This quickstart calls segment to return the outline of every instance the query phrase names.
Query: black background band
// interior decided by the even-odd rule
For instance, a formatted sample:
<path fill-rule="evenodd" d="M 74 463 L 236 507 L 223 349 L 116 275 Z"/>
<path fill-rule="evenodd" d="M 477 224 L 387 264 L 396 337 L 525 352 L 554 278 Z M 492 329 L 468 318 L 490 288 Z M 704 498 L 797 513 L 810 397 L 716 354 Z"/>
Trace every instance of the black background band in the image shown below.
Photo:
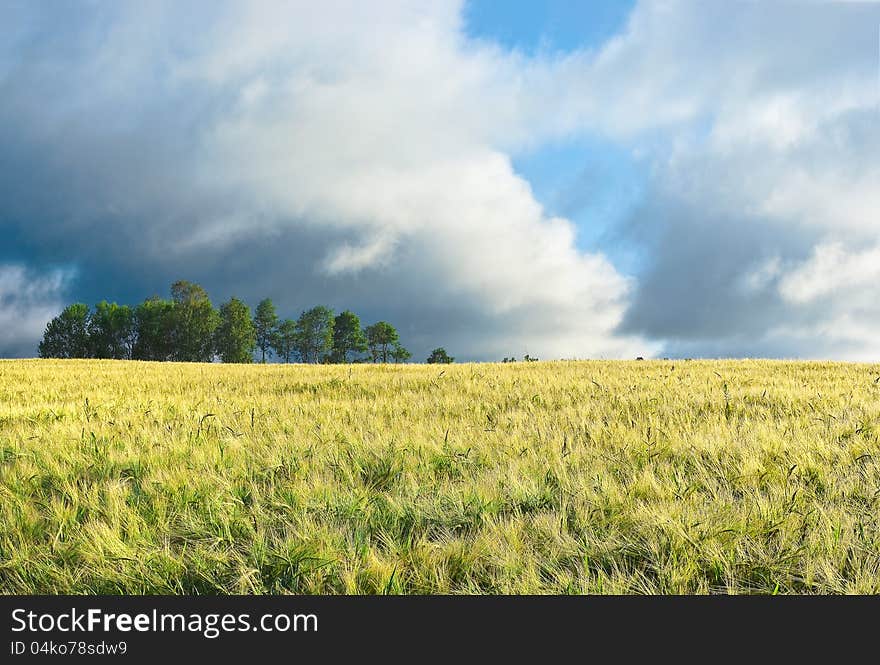
<path fill-rule="evenodd" d="M 198 657 L 240 660 L 281 658 L 285 661 L 319 658 L 319 662 L 334 662 L 343 657 L 365 662 L 411 662 L 429 658 L 468 662 L 478 658 L 507 658 L 545 661 L 551 659 L 601 662 L 666 659 L 768 658 L 772 653 L 788 659 L 798 654 L 817 657 L 824 651 L 834 660 L 861 653 L 876 661 L 880 599 L 870 597 L 708 597 L 338 596 L 231 596 L 205 597 L 127 596 L 0 596 L 1 662 L 23 662 L 38 657 L 60 661 L 139 661 L 143 659 Z M 212 639 L 199 632 L 103 632 L 12 632 L 22 624 L 11 617 L 15 609 L 42 614 L 69 613 L 73 607 L 82 614 L 93 608 L 106 613 L 150 614 L 154 612 L 206 616 L 210 614 L 248 614 L 255 624 L 263 614 L 311 615 L 317 616 L 317 630 L 224 632 Z M 85 644 L 126 642 L 126 655 L 63 656 L 46 654 L 48 642 Z"/>

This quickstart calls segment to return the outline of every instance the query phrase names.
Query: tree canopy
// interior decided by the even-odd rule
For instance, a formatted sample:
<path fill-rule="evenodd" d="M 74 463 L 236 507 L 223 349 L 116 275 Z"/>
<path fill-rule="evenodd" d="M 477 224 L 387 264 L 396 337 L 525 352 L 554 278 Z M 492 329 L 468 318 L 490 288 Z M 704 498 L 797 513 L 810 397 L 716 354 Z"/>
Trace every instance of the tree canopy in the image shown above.
<path fill-rule="evenodd" d="M 174 301 L 164 300 L 154 296 L 146 300 L 134 309 L 134 322 L 135 336 L 132 357 L 138 360 L 163 361 L 171 359 L 174 354 L 173 338 L 174 320 Z"/>
<path fill-rule="evenodd" d="M 426 361 L 428 364 L 448 364 L 454 362 L 454 358 L 449 356 L 444 347 L 438 347 L 432 351 Z"/>
<path fill-rule="evenodd" d="M 76 303 L 67 307 L 47 325 L 43 339 L 39 346 L 39 355 L 43 357 L 66 358 L 86 358 L 91 356 L 89 334 L 89 307 L 81 303 Z"/>
<path fill-rule="evenodd" d="M 261 362 L 265 363 L 267 353 L 270 353 L 273 347 L 273 339 L 278 323 L 278 318 L 274 304 L 271 299 L 266 298 L 260 301 L 257 306 L 254 316 L 255 338 L 256 345 L 261 353 Z"/>
<path fill-rule="evenodd" d="M 88 321 L 88 333 L 92 356 L 96 358 L 119 359 L 131 359 L 135 337 L 135 323 L 134 312 L 129 306 L 101 301 L 96 306 Z"/>
<path fill-rule="evenodd" d="M 193 282 L 179 280 L 171 286 L 169 300 L 154 295 L 133 307 L 103 300 L 91 310 L 87 304 L 76 303 L 67 307 L 47 324 L 39 349 L 40 357 L 127 359 L 149 361 L 166 361 L 250 363 L 258 351 L 261 363 L 272 354 L 281 362 L 321 363 L 380 362 L 407 362 L 413 355 L 401 344 L 397 329 L 385 320 L 363 328 L 359 317 L 349 309 L 336 314 L 328 307 L 319 305 L 303 311 L 297 319 L 279 319 L 273 300 L 266 298 L 259 302 L 252 317 L 250 307 L 240 299 L 232 298 L 216 309 L 204 288 Z"/>
<path fill-rule="evenodd" d="M 215 351 L 223 363 L 250 363 L 253 359 L 253 354 L 256 347 L 256 333 L 250 310 L 246 304 L 237 298 L 232 298 L 221 306 L 219 314 L 220 322 L 215 332 Z"/>
<path fill-rule="evenodd" d="M 272 347 L 274 352 L 280 360 L 286 363 L 290 363 L 295 356 L 296 350 L 296 336 L 297 326 L 296 321 L 289 319 L 285 319 L 279 323 L 272 337 Z"/>
<path fill-rule="evenodd" d="M 348 362 L 355 355 L 367 351 L 367 341 L 363 331 L 359 317 L 348 309 L 337 315 L 334 322 L 332 358 L 333 362 Z"/>
<path fill-rule="evenodd" d="M 389 323 L 384 321 L 380 321 L 367 327 L 365 331 L 368 346 L 373 362 L 379 362 L 388 363 L 389 351 L 399 340 L 399 336 L 397 330 Z"/>
<path fill-rule="evenodd" d="M 334 322 L 333 312 L 329 308 L 322 306 L 317 306 L 302 313 L 296 324 L 296 338 L 295 345 L 300 358 L 304 363 L 314 363 L 323 362 L 332 349 Z"/>
<path fill-rule="evenodd" d="M 398 343 L 395 343 L 391 351 L 391 356 L 395 363 L 405 362 L 411 358 L 412 354 L 405 348 Z"/>
<path fill-rule="evenodd" d="M 200 286 L 191 282 L 181 280 L 173 284 L 171 288 L 172 299 L 174 303 L 174 324 L 173 329 L 174 351 L 174 359 L 179 361 L 198 362 L 210 362 L 214 354 L 214 333 L 220 321 L 219 315 L 213 306 L 206 291 Z"/>

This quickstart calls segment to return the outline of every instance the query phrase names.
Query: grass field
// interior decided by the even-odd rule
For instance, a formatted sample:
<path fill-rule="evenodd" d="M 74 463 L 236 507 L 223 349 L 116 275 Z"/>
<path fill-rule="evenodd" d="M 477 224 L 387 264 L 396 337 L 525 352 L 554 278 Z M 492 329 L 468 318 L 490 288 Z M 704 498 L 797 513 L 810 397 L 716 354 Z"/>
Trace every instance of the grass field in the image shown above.
<path fill-rule="evenodd" d="M 251 366 L 130 363 L 115 361 L 4 361 L 0 363 L 0 591 L 7 593 L 818 593 L 880 593 L 880 366 L 820 363 L 656 361 L 379 366 Z"/>

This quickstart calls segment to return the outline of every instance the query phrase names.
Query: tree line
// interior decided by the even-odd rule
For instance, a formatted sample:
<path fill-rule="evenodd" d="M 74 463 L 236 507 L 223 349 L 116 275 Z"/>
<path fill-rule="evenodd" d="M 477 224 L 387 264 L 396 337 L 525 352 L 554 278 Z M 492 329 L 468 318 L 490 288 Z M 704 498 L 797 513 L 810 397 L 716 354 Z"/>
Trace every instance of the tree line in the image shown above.
<path fill-rule="evenodd" d="M 170 300 L 155 296 L 134 307 L 101 301 L 92 310 L 83 302 L 70 305 L 48 323 L 39 346 L 39 355 L 44 358 L 94 358 L 160 361 L 250 363 L 258 353 L 261 363 L 274 356 L 282 362 L 329 363 L 367 362 L 407 362 L 412 354 L 400 344 L 398 331 L 389 322 L 381 321 L 362 328 L 359 316 L 348 310 L 336 314 L 326 306 L 317 306 L 301 313 L 298 319 L 280 319 L 271 298 L 262 300 L 252 314 L 247 304 L 234 297 L 215 309 L 204 287 L 181 279 L 172 285 Z M 426 361 L 430 363 L 449 363 L 454 361 L 443 348 L 436 348 Z"/>

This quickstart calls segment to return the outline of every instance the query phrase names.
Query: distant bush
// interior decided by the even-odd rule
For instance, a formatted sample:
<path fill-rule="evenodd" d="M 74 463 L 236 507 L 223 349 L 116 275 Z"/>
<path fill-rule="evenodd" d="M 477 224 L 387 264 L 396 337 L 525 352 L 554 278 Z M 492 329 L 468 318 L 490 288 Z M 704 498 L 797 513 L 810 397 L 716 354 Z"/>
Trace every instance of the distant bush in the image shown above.
<path fill-rule="evenodd" d="M 433 350 L 427 359 L 426 362 L 430 364 L 449 364 L 454 362 L 454 358 L 449 356 L 444 347 L 440 347 Z"/>

